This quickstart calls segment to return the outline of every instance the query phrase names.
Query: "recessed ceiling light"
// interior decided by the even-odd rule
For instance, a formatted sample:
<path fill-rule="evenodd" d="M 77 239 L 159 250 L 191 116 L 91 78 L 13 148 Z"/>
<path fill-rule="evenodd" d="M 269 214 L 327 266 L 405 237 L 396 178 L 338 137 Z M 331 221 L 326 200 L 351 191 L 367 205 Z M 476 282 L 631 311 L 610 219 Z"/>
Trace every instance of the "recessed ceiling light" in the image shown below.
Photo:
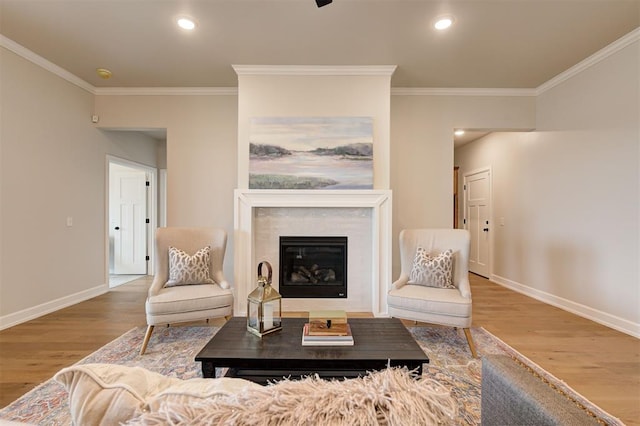
<path fill-rule="evenodd" d="M 452 16 L 443 16 L 438 18 L 434 24 L 434 28 L 438 30 L 444 30 L 448 28 L 453 24 L 454 20 Z"/>
<path fill-rule="evenodd" d="M 195 21 L 193 19 L 186 17 L 181 17 L 177 19 L 177 23 L 180 28 L 187 30 L 191 30 L 195 29 L 196 25 Z"/>
<path fill-rule="evenodd" d="M 461 136 L 465 134 L 465 131 L 461 129 L 454 131 L 454 135 L 459 136 Z"/>

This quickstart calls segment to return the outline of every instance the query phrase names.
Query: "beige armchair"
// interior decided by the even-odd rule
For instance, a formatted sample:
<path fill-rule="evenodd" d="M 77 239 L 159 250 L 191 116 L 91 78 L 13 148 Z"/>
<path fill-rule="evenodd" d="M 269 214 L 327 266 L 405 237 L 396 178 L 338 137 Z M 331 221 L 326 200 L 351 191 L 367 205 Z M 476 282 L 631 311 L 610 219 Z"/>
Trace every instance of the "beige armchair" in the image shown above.
<path fill-rule="evenodd" d="M 392 285 L 387 298 L 389 316 L 399 318 L 455 327 L 463 328 L 472 356 L 477 357 L 475 348 L 469 328 L 472 321 L 472 300 L 468 275 L 468 264 L 470 245 L 470 236 L 467 230 L 453 229 L 407 229 L 400 232 L 399 240 L 401 263 L 401 275 Z M 452 275 L 452 288 L 442 288 L 420 285 L 410 280 L 415 257 L 419 247 L 425 252 L 433 254 L 441 253 L 449 249 L 453 250 Z"/>
<path fill-rule="evenodd" d="M 144 354 L 155 325 L 203 320 L 211 318 L 232 316 L 233 294 L 223 274 L 223 263 L 226 247 L 227 236 L 225 230 L 212 228 L 157 228 L 155 238 L 155 275 L 149 290 L 145 305 L 148 328 L 145 335 L 140 354 Z M 182 251 L 191 256 L 207 246 L 210 247 L 209 258 L 209 283 L 167 286 L 170 275 L 169 247 L 173 247 Z M 206 275 L 206 266 L 201 272 Z"/>

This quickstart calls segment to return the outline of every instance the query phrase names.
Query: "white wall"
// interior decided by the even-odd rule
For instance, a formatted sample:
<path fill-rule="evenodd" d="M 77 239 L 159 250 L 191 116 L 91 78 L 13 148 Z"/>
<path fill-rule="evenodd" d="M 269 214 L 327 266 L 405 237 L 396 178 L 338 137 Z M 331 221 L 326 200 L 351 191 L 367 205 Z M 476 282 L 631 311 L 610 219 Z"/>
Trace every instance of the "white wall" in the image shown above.
<path fill-rule="evenodd" d="M 0 48 L 0 106 L 1 110 L 0 149 L 0 328 L 8 326 L 100 293 L 107 290 L 105 223 L 106 154 L 110 154 L 155 166 L 155 142 L 147 137 L 128 133 L 103 132 L 93 128 L 90 119 L 93 108 L 93 95 L 6 49 Z M 73 226 L 67 227 L 67 216 L 72 218 Z"/>
<path fill-rule="evenodd" d="M 493 224 L 504 216 L 505 226 L 493 226 L 493 279 L 520 291 L 634 335 L 640 336 L 639 216 L 640 196 L 639 168 L 640 138 L 640 43 L 636 42 L 537 96 L 537 131 L 523 134 L 513 133 L 494 134 L 456 150 L 455 160 L 462 173 L 490 164 L 493 172 Z"/>

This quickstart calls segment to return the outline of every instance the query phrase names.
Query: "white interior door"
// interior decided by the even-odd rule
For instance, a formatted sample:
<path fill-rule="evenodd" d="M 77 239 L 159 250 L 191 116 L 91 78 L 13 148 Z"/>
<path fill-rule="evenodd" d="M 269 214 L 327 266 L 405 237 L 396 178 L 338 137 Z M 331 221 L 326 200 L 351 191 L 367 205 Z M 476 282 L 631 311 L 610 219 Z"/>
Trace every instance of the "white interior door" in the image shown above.
<path fill-rule="evenodd" d="M 113 274 L 147 274 L 147 269 L 147 241 L 146 236 L 147 202 L 146 185 L 147 177 L 145 172 L 122 166 L 118 166 L 110 169 L 110 234 L 113 240 Z"/>
<path fill-rule="evenodd" d="M 469 271 L 485 277 L 489 277 L 490 273 L 490 225 L 489 221 L 490 215 L 490 170 L 483 170 L 465 175 L 464 180 L 465 208 L 465 228 L 470 231 L 471 239 L 471 243 L 469 261 Z"/>

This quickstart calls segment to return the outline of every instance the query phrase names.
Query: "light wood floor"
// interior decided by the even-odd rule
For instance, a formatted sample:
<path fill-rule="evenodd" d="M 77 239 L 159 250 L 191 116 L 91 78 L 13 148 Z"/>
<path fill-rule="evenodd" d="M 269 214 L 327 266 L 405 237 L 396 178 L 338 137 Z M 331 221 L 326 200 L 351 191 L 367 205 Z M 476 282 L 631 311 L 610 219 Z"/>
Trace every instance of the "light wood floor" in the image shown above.
<path fill-rule="evenodd" d="M 629 425 L 640 425 L 640 340 L 511 291 L 473 274 L 470 277 L 472 282 L 474 326 L 483 327 L 568 384 L 580 393 Z M 0 332 L 0 407 L 5 406 L 38 384 L 50 378 L 60 369 L 76 362 L 135 326 L 145 325 L 144 302 L 150 279 L 145 278 L 121 286 L 101 296 Z"/>

